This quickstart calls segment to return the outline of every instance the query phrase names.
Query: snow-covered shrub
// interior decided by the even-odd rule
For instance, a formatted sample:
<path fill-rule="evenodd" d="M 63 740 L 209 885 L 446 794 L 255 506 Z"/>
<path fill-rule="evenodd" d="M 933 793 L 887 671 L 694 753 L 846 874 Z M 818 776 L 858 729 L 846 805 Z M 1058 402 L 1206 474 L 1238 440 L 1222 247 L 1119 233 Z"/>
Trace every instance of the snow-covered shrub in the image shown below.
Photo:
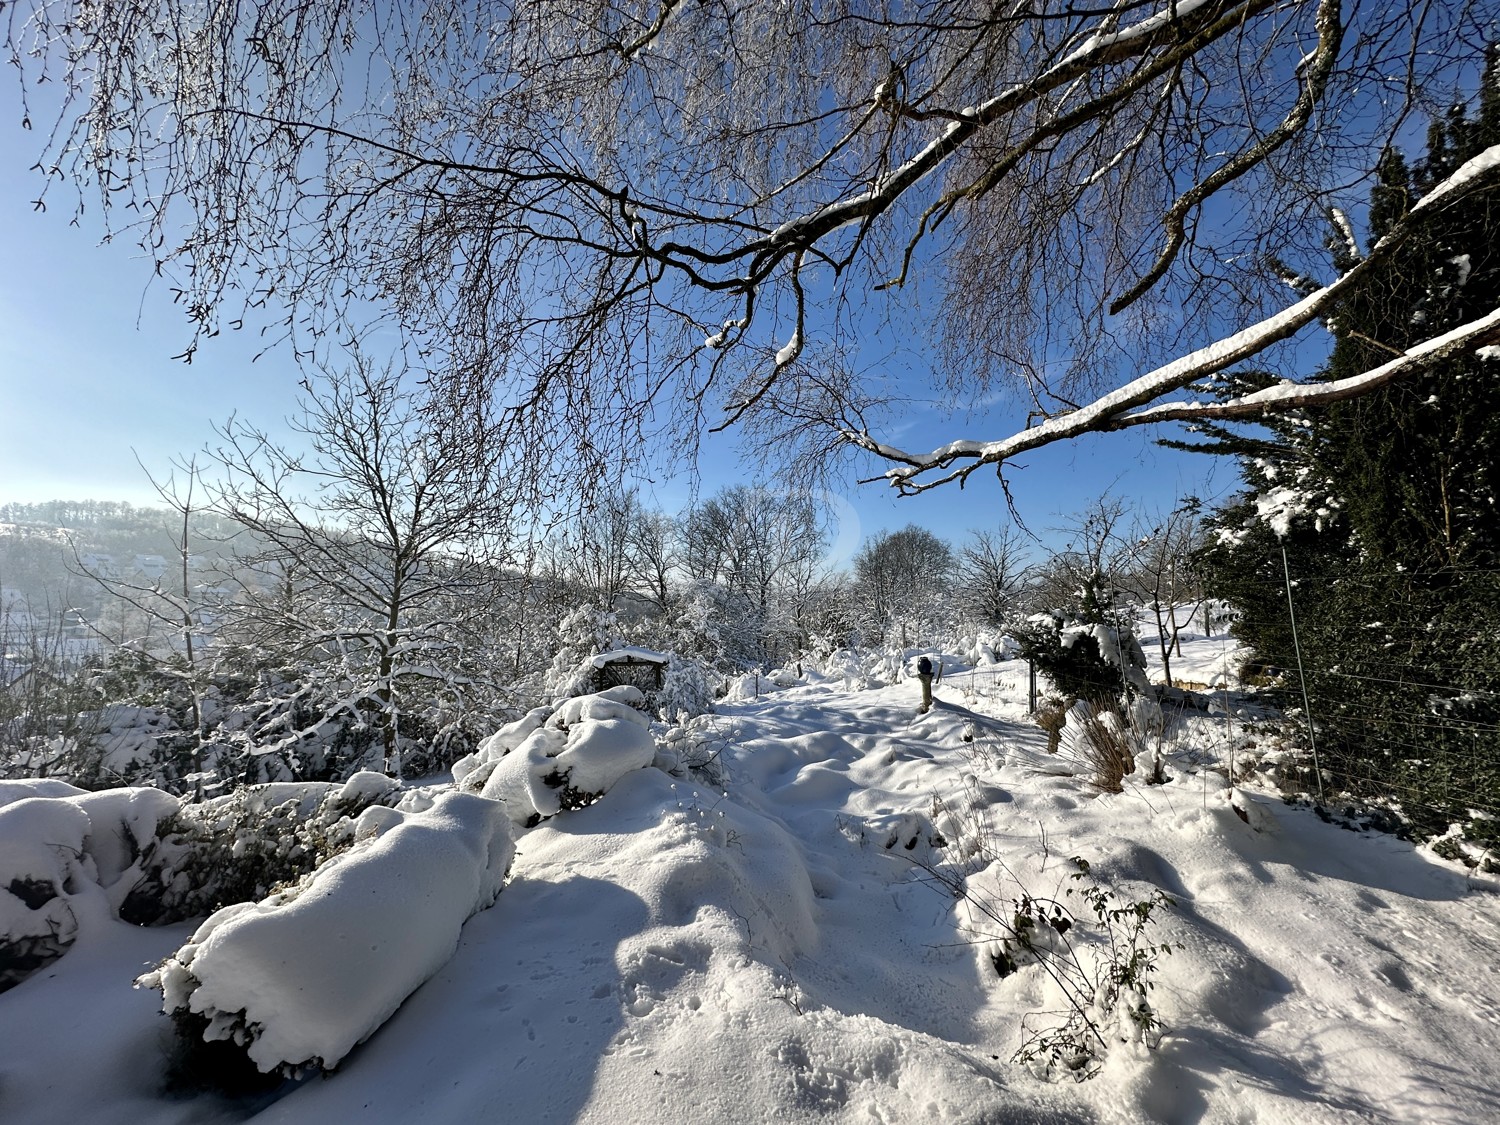
<path fill-rule="evenodd" d="M 1120 792 L 1124 778 L 1134 773 L 1138 763 L 1146 763 L 1146 783 L 1161 784 L 1166 780 L 1163 747 L 1165 740 L 1166 716 L 1154 698 L 1142 695 L 1126 701 L 1122 706 L 1117 699 L 1076 700 L 1065 712 L 1066 723 L 1060 729 L 1059 747 L 1063 755 L 1079 763 L 1096 786 L 1104 792 Z"/>
<path fill-rule="evenodd" d="M 639 689 L 626 685 L 565 700 L 550 714 L 540 708 L 485 741 L 476 753 L 454 764 L 454 774 L 463 789 L 501 802 L 514 825 L 525 829 L 561 811 L 583 807 L 600 799 L 624 774 L 653 764 L 657 752 L 648 717 L 639 709 L 646 699 Z"/>
<path fill-rule="evenodd" d="M 735 676 L 727 683 L 724 699 L 729 702 L 738 702 L 753 701 L 791 685 L 795 680 L 780 683 L 768 673 L 756 670 Z"/>
<path fill-rule="evenodd" d="M 158 823 L 178 808 L 177 798 L 151 788 L 120 789 L 89 793 L 55 782 L 0 782 L 0 992 L 62 955 L 76 938 L 78 923 L 71 899 L 93 887 L 96 895 L 101 888 L 114 909 L 137 876 L 143 847 L 152 840 Z"/>
<path fill-rule="evenodd" d="M 353 843 L 355 820 L 368 806 L 394 804 L 401 794 L 396 783 L 382 775 L 366 771 L 341 784 L 320 782 L 280 783 L 252 787 L 199 804 L 188 804 L 161 822 L 139 860 L 140 875 L 119 908 L 121 918 L 134 924 L 157 925 L 202 916 L 227 905 L 261 899 L 278 887 L 298 880 Z"/>
<path fill-rule="evenodd" d="M 696 775 L 707 785 L 720 789 L 727 783 L 727 773 L 721 760 L 723 753 L 731 746 L 731 739 L 713 714 L 705 714 L 667 729 L 659 743 L 655 764 L 664 771 L 675 776 Z"/>
<path fill-rule="evenodd" d="M 54 777 L 24 777 L 12 779 L 0 779 L 0 808 L 27 798 L 75 796 L 83 794 L 86 790 Z"/>
<path fill-rule="evenodd" d="M 1014 626 L 1012 630 L 1022 657 L 1029 660 L 1067 697 L 1097 700 L 1109 697 L 1126 698 L 1148 690 L 1144 653 L 1136 637 L 1128 629 L 1101 623 L 1080 623 L 1059 614 L 1037 614 Z"/>
<path fill-rule="evenodd" d="M 482 789 L 500 759 L 518 747 L 551 716 L 552 708 L 540 707 L 531 710 L 480 742 L 475 752 L 456 761 L 452 768 L 455 783 L 468 790 L 476 792 Z"/>
<path fill-rule="evenodd" d="M 465 920 L 495 902 L 514 856 L 514 843 L 502 808 L 470 794 L 445 793 L 426 812 L 406 813 L 387 807 L 368 807 L 355 824 L 353 846 L 326 862 L 292 888 L 261 901 L 236 904 L 213 914 L 177 952 L 137 983 L 163 991 L 163 1011 L 175 1016 L 179 1031 L 208 1042 L 226 1041 L 239 1048 L 259 1072 L 291 1075 L 334 1068 L 354 1046 L 374 1033 L 408 996 L 449 961 Z"/>
<path fill-rule="evenodd" d="M 845 691 L 860 691 L 879 686 L 880 681 L 871 674 L 870 662 L 866 655 L 857 649 L 845 648 L 831 653 L 823 663 L 823 671 L 829 678 L 841 681 Z"/>
<path fill-rule="evenodd" d="M 91 826 L 85 812 L 63 799 L 29 798 L 0 807 L 0 917 L 0 991 L 4 991 L 62 955 L 77 937 L 78 923 L 67 897 L 70 887 L 85 877 L 83 845 Z"/>
<path fill-rule="evenodd" d="M 555 699 L 587 692 L 593 683 L 595 669 L 590 660 L 597 654 L 622 647 L 618 632 L 618 622 L 613 612 L 594 605 L 583 605 L 566 615 L 557 627 L 559 647 L 543 680 L 543 689 L 548 698 Z"/>
<path fill-rule="evenodd" d="M 661 689 L 657 696 L 658 713 L 669 722 L 681 722 L 709 712 L 713 709 L 714 683 L 710 670 L 703 662 L 695 658 L 685 658 L 671 653 Z"/>

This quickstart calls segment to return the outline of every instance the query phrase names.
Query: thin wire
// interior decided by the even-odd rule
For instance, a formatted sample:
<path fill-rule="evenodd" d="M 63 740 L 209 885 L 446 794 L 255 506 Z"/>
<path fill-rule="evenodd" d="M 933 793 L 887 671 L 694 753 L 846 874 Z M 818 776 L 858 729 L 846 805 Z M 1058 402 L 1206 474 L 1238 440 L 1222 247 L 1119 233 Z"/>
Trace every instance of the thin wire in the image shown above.
<path fill-rule="evenodd" d="M 1322 773 L 1318 758 L 1312 715 L 1303 668 L 1300 646 L 1298 641 L 1295 614 L 1292 599 L 1292 589 L 1286 551 L 1283 545 L 1282 557 L 1286 586 L 1287 602 L 1304 702 L 1305 712 L 1308 718 L 1309 743 L 1313 756 L 1320 805 L 1324 798 L 1322 782 Z"/>
<path fill-rule="evenodd" d="M 1401 680 L 1378 677 L 1361 676 L 1356 674 L 1331 671 L 1326 671 L 1319 674 L 1357 681 L 1388 684 L 1401 687 L 1426 689 L 1440 691 L 1453 691 L 1483 695 L 1500 698 L 1500 692 L 1479 688 Z"/>
<path fill-rule="evenodd" d="M 1343 723 L 1354 723 L 1411 730 L 1451 731 L 1464 734 L 1487 732 L 1500 733 L 1500 724 L 1484 723 L 1474 720 L 1455 718 L 1445 720 L 1437 717 L 1438 721 L 1426 722 L 1407 722 L 1395 717 L 1385 718 L 1368 714 L 1340 716 Z"/>

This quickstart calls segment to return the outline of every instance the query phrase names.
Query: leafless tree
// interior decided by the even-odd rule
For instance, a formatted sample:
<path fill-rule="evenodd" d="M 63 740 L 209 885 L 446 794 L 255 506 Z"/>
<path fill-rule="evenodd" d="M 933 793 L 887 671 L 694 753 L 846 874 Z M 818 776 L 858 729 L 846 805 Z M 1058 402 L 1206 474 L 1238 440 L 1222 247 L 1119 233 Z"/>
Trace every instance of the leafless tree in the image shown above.
<path fill-rule="evenodd" d="M 219 430 L 222 443 L 208 454 L 219 472 L 212 484 L 215 506 L 265 545 L 255 561 L 272 581 L 238 606 L 237 630 L 283 650 L 298 649 L 335 659 L 349 682 L 340 706 L 372 712 L 383 740 L 387 768 L 399 771 L 398 724 L 402 684 L 462 690 L 463 662 L 454 651 L 463 622 L 485 612 L 509 527 L 502 481 L 503 456 L 482 409 L 432 411 L 426 392 L 405 388 L 394 368 L 379 369 L 357 353 L 350 366 L 304 381 L 301 413 L 290 422 L 312 451 L 292 450 L 243 419 L 233 418 Z"/>
<path fill-rule="evenodd" d="M 552 551 L 564 573 L 572 576 L 583 597 L 600 607 L 612 609 L 631 578 L 631 536 L 642 514 L 640 504 L 633 490 L 606 487 L 590 491 L 582 505 L 551 535 Z"/>
<path fill-rule="evenodd" d="M 688 579 L 720 586 L 738 608 L 733 626 L 747 636 L 741 650 L 752 660 L 773 660 L 785 654 L 783 649 L 806 644 L 804 616 L 818 578 L 826 544 L 818 503 L 807 494 L 773 492 L 741 485 L 728 488 L 690 510 L 683 519 L 683 566 Z"/>
<path fill-rule="evenodd" d="M 1125 588 L 1152 614 L 1166 683 L 1171 684 L 1171 658 L 1174 652 L 1180 656 L 1180 631 L 1203 604 L 1202 584 L 1192 563 L 1192 552 L 1199 546 L 1202 532 L 1196 503 L 1181 504 L 1165 515 L 1143 517 L 1128 549 L 1129 560 L 1122 576 Z M 1186 621 L 1179 621 L 1179 611 L 1185 602 L 1187 606 Z"/>
<path fill-rule="evenodd" d="M 1500 185 L 1493 149 L 1432 190 L 1344 275 L 1328 279 L 1322 246 L 1330 217 L 1359 199 L 1379 154 L 1477 72 L 1495 18 L 1490 0 L 1433 0 L 1391 5 L 1332 0 L 1044 0 L 1018 5 L 942 0 L 900 6 L 821 0 L 546 0 L 478 8 L 451 0 L 278 0 L 204 5 L 192 0 L 30 0 L 4 6 L 5 44 L 19 71 L 23 121 L 43 132 L 42 170 L 92 186 L 114 228 L 138 237 L 192 321 L 185 359 L 218 330 L 259 322 L 303 353 L 325 351 L 383 318 L 397 322 L 414 357 L 453 387 L 497 387 L 502 420 L 544 476 L 581 481 L 569 467 L 689 454 L 704 427 L 749 419 L 823 449 L 853 448 L 891 466 L 884 479 L 906 493 L 932 488 L 1082 433 L 1174 420 L 1284 412 L 1366 392 L 1451 354 L 1500 341 L 1500 308 L 1353 379 L 1279 387 L 1222 401 L 1190 390 L 1254 355 L 1263 365 L 1457 197 Z M 908 452 L 882 437 L 885 370 L 849 380 L 826 375 L 868 333 L 892 347 L 938 334 L 945 344 L 936 392 L 1007 386 L 1032 413 L 1008 435 Z"/>
<path fill-rule="evenodd" d="M 1023 587 L 1030 566 L 1024 537 L 1014 526 L 1008 525 L 996 530 L 974 530 L 956 554 L 955 587 L 976 618 L 989 625 L 998 625 L 1012 612 Z"/>
<path fill-rule="evenodd" d="M 935 626 L 939 602 L 948 590 L 954 564 L 953 552 L 946 542 L 928 530 L 910 524 L 899 531 L 884 533 L 864 545 L 854 558 L 857 585 L 856 594 L 864 608 L 867 623 L 881 639 L 897 636 L 903 649 Z"/>
<path fill-rule="evenodd" d="M 1062 548 L 1042 563 L 1037 572 L 1038 581 L 1032 595 L 1039 609 L 1063 613 L 1087 624 L 1105 624 L 1117 629 L 1127 624 L 1128 612 L 1121 603 L 1131 557 L 1130 520 L 1132 513 L 1121 499 L 1107 494 L 1092 501 L 1063 526 L 1052 530 L 1066 537 Z"/>
<path fill-rule="evenodd" d="M 197 553 L 198 524 L 208 512 L 209 501 L 201 481 L 197 457 L 174 464 L 171 472 L 162 480 L 140 465 L 173 521 L 165 529 L 174 558 L 156 573 L 105 571 L 91 564 L 73 543 L 73 566 L 96 583 L 138 624 L 133 634 L 107 635 L 99 623 L 80 618 L 96 634 L 116 647 L 129 647 L 162 678 L 179 683 L 187 700 L 195 741 L 191 763 L 197 795 L 202 795 L 202 750 L 210 738 L 203 705 L 216 668 L 205 639 L 222 607 L 220 579 L 214 566 L 202 566 L 206 559 Z M 159 627 L 162 640 L 153 638 Z"/>
<path fill-rule="evenodd" d="M 673 578 L 677 571 L 679 547 L 677 521 L 668 514 L 638 505 L 635 518 L 627 531 L 627 555 L 630 579 L 636 589 L 649 597 L 658 614 L 666 614 L 671 607 Z"/>

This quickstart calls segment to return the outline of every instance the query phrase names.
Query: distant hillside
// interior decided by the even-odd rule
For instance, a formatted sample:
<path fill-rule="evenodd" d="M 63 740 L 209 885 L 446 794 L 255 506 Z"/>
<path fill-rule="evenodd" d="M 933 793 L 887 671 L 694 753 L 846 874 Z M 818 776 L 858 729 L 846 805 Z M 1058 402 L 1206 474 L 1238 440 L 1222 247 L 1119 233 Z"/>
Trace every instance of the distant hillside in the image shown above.
<path fill-rule="evenodd" d="M 48 605 L 55 610 L 67 605 L 97 605 L 104 592 L 81 571 L 80 558 L 90 570 L 108 577 L 140 575 L 148 581 L 163 574 L 178 559 L 181 516 L 171 510 L 136 506 L 123 502 L 87 500 L 56 500 L 36 503 L 0 502 L 0 590 L 4 591 L 6 605 L 28 604 L 39 613 Z M 207 559 L 227 554 L 226 542 L 235 534 L 236 525 L 215 514 L 203 512 L 191 516 L 190 547 L 194 555 Z"/>

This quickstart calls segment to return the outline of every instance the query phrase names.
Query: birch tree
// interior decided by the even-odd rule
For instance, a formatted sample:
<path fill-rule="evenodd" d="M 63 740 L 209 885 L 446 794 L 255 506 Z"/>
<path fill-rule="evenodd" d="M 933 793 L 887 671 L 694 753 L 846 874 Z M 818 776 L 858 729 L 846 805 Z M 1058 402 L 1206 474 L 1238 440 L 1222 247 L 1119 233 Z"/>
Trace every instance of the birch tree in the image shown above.
<path fill-rule="evenodd" d="M 542 0 L 478 8 L 451 0 L 275 0 L 205 5 L 193 0 L 25 0 L 2 9 L 23 123 L 41 135 L 39 208 L 64 208 L 70 180 L 117 234 L 137 238 L 187 314 L 184 360 L 224 329 L 255 328 L 314 358 L 381 321 L 399 327 L 412 357 L 452 386 L 497 393 L 500 421 L 542 479 L 576 481 L 620 459 L 690 457 L 702 432 L 742 423 L 777 454 L 859 452 L 905 494 L 950 484 L 1079 434 L 1174 421 L 1271 415 L 1359 396 L 1500 340 L 1500 308 L 1414 342 L 1369 371 L 1327 384 L 1301 380 L 1226 399 L 1197 391 L 1251 358 L 1266 367 L 1455 202 L 1500 184 L 1500 147 L 1487 149 L 1430 189 L 1350 269 L 1333 278 L 1320 263 L 1326 222 L 1358 202 L 1381 153 L 1477 73 L 1494 26 L 1489 0 L 1357 5 L 1349 0 L 1045 0 L 1017 5 L 958 0 L 852 5 L 836 0 Z M 1017 410 L 999 434 L 908 450 L 897 443 L 891 409 L 920 394 L 966 404 L 978 394 L 1007 396 Z M 858 357 L 871 335 L 903 356 L 901 367 Z"/>

